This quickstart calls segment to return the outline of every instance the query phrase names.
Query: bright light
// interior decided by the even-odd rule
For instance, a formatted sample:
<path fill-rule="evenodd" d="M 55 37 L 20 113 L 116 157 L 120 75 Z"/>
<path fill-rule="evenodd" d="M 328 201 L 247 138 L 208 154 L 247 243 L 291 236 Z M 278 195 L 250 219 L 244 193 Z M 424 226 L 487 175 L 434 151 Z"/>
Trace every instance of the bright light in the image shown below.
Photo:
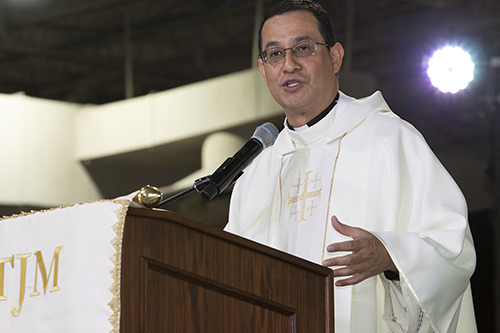
<path fill-rule="evenodd" d="M 444 93 L 448 92 L 455 93 L 467 87 L 468 83 L 472 81 L 473 77 L 474 65 L 469 54 L 458 47 L 447 46 L 442 49 L 435 52 L 428 63 L 429 67 L 427 72 L 432 84 Z"/>

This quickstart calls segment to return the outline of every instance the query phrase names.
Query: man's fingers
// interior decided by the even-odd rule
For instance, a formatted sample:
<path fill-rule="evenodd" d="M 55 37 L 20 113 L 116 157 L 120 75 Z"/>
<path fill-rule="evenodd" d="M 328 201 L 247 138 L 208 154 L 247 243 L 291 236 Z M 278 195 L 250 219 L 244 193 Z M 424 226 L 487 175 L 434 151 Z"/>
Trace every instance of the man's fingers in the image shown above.
<path fill-rule="evenodd" d="M 336 286 L 340 287 L 342 286 L 355 285 L 361 282 L 367 278 L 368 277 L 362 277 L 360 273 L 349 278 L 340 280 L 337 280 L 335 283 Z"/>
<path fill-rule="evenodd" d="M 337 280 L 335 284 L 337 286 L 355 285 L 370 277 L 368 273 L 364 271 L 359 269 L 356 265 L 353 266 L 345 267 L 337 269 L 333 271 L 335 277 L 348 277 L 346 278 Z"/>
<path fill-rule="evenodd" d="M 332 258 L 331 258 L 324 260 L 322 264 L 327 267 L 334 266 L 346 266 L 357 262 L 358 261 L 355 256 L 351 254 L 352 255 L 348 255 Z"/>
<path fill-rule="evenodd" d="M 327 251 L 330 252 L 349 251 L 355 251 L 359 249 L 359 246 L 357 242 L 353 241 L 343 241 L 345 242 L 340 242 L 331 244 L 327 247 Z"/>
<path fill-rule="evenodd" d="M 322 264 L 328 267 L 340 267 L 334 270 L 334 277 L 349 277 L 336 282 L 336 286 L 354 285 L 370 277 L 375 276 L 387 270 L 398 271 L 385 247 L 377 237 L 371 233 L 361 228 L 351 227 L 340 223 L 335 215 L 331 219 L 332 225 L 340 234 L 353 238 L 352 240 L 335 243 L 328 245 L 327 251 L 332 253 L 349 252 L 349 254 L 324 260 Z"/>

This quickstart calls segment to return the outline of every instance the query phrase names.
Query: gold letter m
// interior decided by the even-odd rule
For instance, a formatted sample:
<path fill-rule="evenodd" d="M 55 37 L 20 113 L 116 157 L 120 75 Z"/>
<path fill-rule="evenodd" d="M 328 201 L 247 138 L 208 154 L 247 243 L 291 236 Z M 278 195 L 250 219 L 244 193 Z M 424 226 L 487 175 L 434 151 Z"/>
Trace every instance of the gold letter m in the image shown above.
<path fill-rule="evenodd" d="M 52 267 L 54 267 L 53 287 L 49 291 L 52 292 L 57 291 L 61 289 L 57 286 L 58 280 L 59 254 L 63 247 L 64 246 L 60 246 L 55 249 L 48 275 L 47 274 L 42 255 L 41 251 L 38 251 L 33 254 L 36 256 L 36 267 L 35 276 L 34 291 L 29 296 L 37 296 L 41 294 L 37 290 L 37 284 L 38 271 L 39 269 L 42 277 L 43 283 L 44 294 L 46 294 L 46 291 L 51 272 L 52 272 Z"/>

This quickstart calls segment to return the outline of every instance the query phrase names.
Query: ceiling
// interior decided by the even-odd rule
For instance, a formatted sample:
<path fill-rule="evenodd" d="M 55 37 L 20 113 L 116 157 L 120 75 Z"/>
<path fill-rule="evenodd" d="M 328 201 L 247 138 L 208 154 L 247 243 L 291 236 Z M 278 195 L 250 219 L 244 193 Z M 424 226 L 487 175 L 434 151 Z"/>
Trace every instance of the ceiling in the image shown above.
<path fill-rule="evenodd" d="M 1 0 L 0 8 L 0 93 L 23 91 L 30 96 L 83 103 L 101 104 L 163 90 L 248 68 L 252 65 L 252 45 L 257 12 L 268 10 L 277 0 L 44 0 Z M 408 62 L 418 60 L 411 65 L 416 67 L 427 47 L 433 47 L 443 40 L 458 39 L 458 42 L 482 43 L 498 50 L 500 25 L 500 2 L 496 0 L 386 0 L 379 1 L 359 0 L 339 0 L 335 1 L 320 1 L 333 17 L 338 38 L 342 43 L 352 45 L 352 52 L 346 55 L 352 69 L 374 72 L 380 80 L 386 80 L 403 71 L 409 71 Z M 348 16 L 348 3 L 354 3 L 354 16 Z M 348 29 L 347 17 L 353 17 L 353 30 Z M 348 31 L 353 33 L 354 44 L 349 43 Z"/>
<path fill-rule="evenodd" d="M 256 61 L 253 45 L 256 18 L 278 1 L 274 0 L 6 0 L 0 0 L 0 93 L 25 92 L 28 96 L 81 103 L 101 104 L 172 88 L 249 68 Z M 319 1 L 333 17 L 337 38 L 345 46 L 346 54 L 340 78 L 352 71 L 373 75 L 379 88 L 395 112 L 415 125 L 436 150 L 456 151 L 486 160 L 491 150 L 488 134 L 492 107 L 491 97 L 500 91 L 499 69 L 489 68 L 490 58 L 500 55 L 500 0 L 331 0 Z M 163 186 L 197 169 L 200 162 L 198 157 L 185 159 L 187 151 L 197 155 L 203 138 L 199 137 L 165 147 L 84 162 L 106 197 L 122 195 L 128 188 L 123 188 L 124 180 L 133 179 L 129 188 L 134 189 L 137 184 L 147 184 L 149 179 L 160 179 L 158 186 Z M 458 44 L 471 51 L 476 67 L 475 79 L 468 90 L 454 96 L 437 94 L 426 79 L 424 62 L 435 48 L 446 43 Z M 181 160 L 188 164 L 177 165 L 173 162 Z"/>

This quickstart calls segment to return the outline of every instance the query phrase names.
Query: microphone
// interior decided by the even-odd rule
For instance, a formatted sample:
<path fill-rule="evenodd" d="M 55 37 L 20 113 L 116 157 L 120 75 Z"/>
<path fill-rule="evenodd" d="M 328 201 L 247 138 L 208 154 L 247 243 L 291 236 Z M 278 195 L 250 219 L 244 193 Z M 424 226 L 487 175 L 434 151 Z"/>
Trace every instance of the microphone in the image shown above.
<path fill-rule="evenodd" d="M 243 169 L 251 163 L 264 149 L 273 145 L 279 132 L 275 125 L 269 122 L 267 122 L 256 128 L 250 140 L 246 142 L 244 146 L 232 157 L 228 158 L 212 175 L 208 176 L 208 184 L 200 192 L 201 196 L 206 200 L 210 200 L 212 199 L 226 189 L 230 184 L 238 179 L 243 173 Z"/>

